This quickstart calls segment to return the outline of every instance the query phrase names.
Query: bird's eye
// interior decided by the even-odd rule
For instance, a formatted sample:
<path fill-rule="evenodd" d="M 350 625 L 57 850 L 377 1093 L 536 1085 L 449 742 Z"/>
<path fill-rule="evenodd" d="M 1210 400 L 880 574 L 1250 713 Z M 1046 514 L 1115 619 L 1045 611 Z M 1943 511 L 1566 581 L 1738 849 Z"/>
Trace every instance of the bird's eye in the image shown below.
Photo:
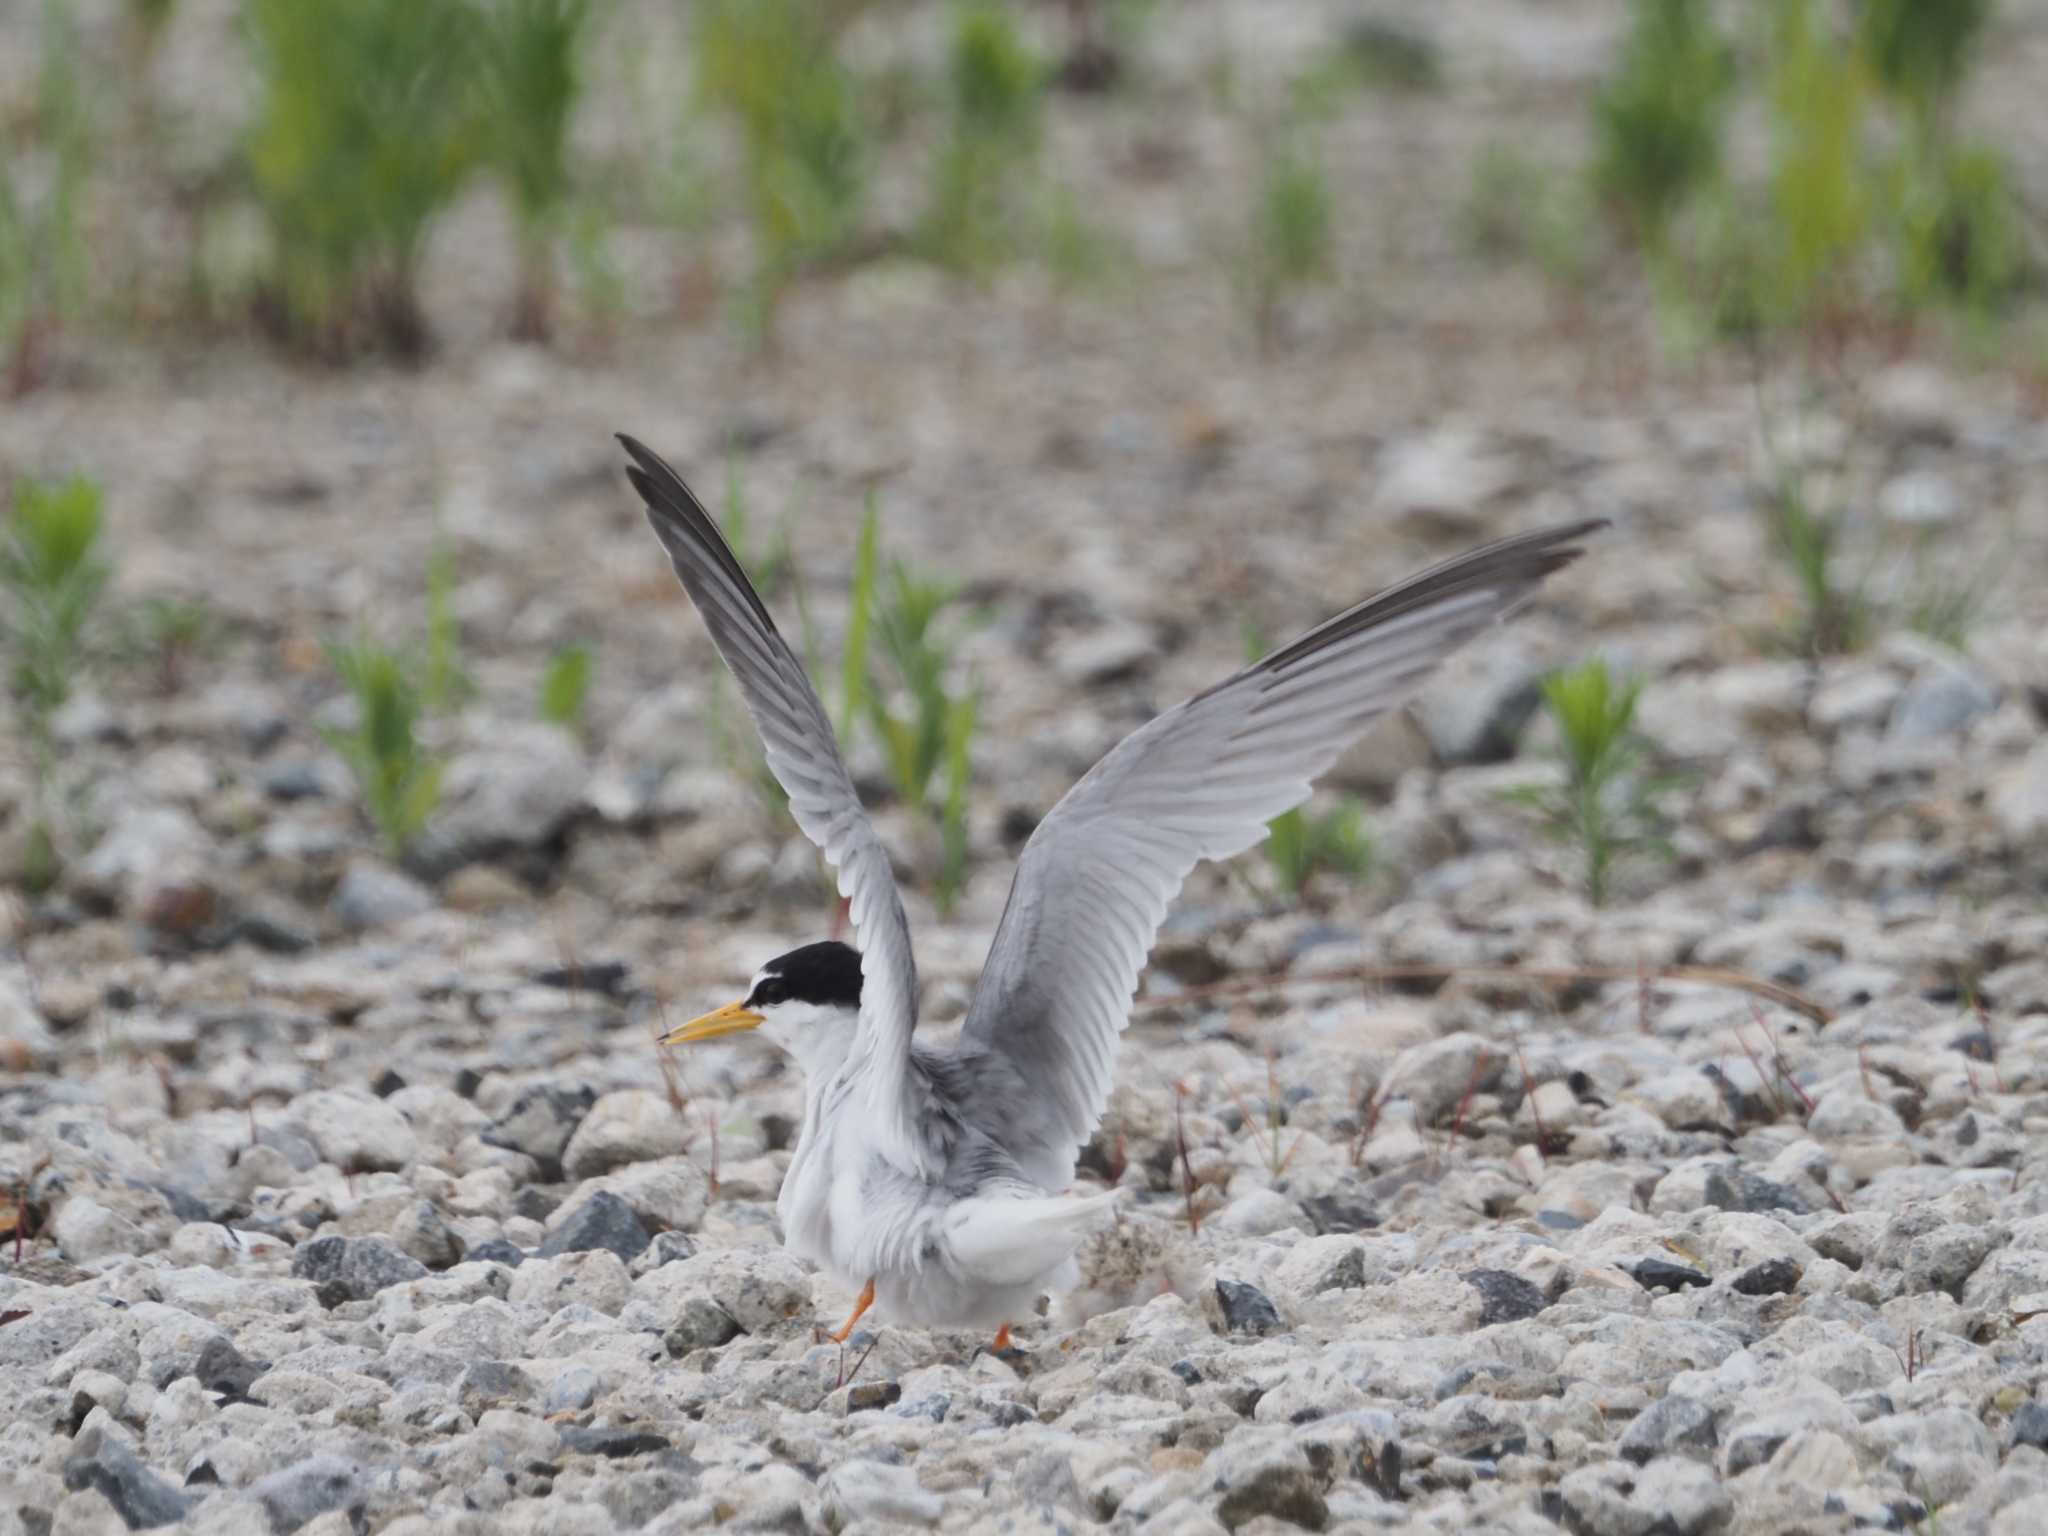
<path fill-rule="evenodd" d="M 765 979 L 756 987 L 749 1001 L 753 1007 L 771 1006 L 784 1000 L 786 990 L 781 982 L 773 979 Z"/>

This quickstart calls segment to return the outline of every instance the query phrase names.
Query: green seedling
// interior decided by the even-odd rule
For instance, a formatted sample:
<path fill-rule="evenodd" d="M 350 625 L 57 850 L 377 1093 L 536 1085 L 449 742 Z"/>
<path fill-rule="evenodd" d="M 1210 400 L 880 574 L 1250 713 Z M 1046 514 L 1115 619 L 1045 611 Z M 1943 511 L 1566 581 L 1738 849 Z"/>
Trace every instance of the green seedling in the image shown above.
<path fill-rule="evenodd" d="M 1992 0 L 1860 0 L 1856 8 L 1859 44 L 1882 88 L 1902 102 L 1931 130 L 1959 90 L 1993 8 Z"/>
<path fill-rule="evenodd" d="M 0 588 L 5 588 L 5 631 L 13 657 L 9 683 L 35 734 L 42 740 L 48 718 L 64 703 L 84 665 L 87 628 L 110 574 L 98 551 L 102 528 L 102 494 L 97 484 L 81 476 L 62 482 L 21 481 L 15 488 L 13 509 L 0 544 Z"/>
<path fill-rule="evenodd" d="M 331 643 L 326 649 L 331 665 L 356 702 L 357 718 L 348 730 L 323 730 L 324 739 L 344 758 L 355 777 L 365 808 L 393 858 L 402 858 L 438 806 L 443 764 L 421 744 L 417 732 L 424 706 L 407 656 L 362 637 L 352 644 Z"/>
<path fill-rule="evenodd" d="M 421 697 L 426 709 L 435 714 L 447 714 L 457 709 L 475 694 L 475 684 L 461 661 L 460 628 L 454 610 L 454 595 L 457 578 L 453 548 L 446 540 L 438 540 L 427 567 L 427 626 Z"/>
<path fill-rule="evenodd" d="M 1342 59 L 1346 68 L 1367 88 L 1402 94 L 1437 93 L 1444 84 L 1440 50 L 1427 34 L 1382 18 L 1361 18 L 1348 25 L 1343 37 Z"/>
<path fill-rule="evenodd" d="M 948 68 L 949 131 L 934 163 L 932 188 L 919 242 L 932 259 L 955 270 L 975 274 L 990 270 L 1023 244 L 1022 224 L 1031 212 L 1041 136 L 1042 100 L 1047 79 L 1046 67 L 1023 43 L 1006 7 L 973 2 L 957 9 Z"/>
<path fill-rule="evenodd" d="M 363 333 L 392 352 L 416 356 L 429 340 L 417 290 L 418 267 L 429 229 L 482 160 L 486 140 L 475 110 L 479 20 L 468 0 L 243 0 L 243 18 L 261 80 L 261 100 L 244 145 L 250 176 L 270 229 L 276 313 L 290 339 L 320 351 L 345 351 L 358 343 Z"/>
<path fill-rule="evenodd" d="M 68 0 L 45 0 L 40 31 L 41 56 L 26 148 L 41 154 L 15 153 L 17 146 L 0 136 L 0 357 L 11 393 L 23 393 L 43 380 L 48 339 L 82 314 L 89 297 L 90 262 L 84 226 L 84 200 L 93 165 L 94 144 L 88 94 L 80 66 L 77 29 Z M 28 176 L 27 168 L 37 163 L 49 166 L 48 178 Z"/>
<path fill-rule="evenodd" d="M 1719 169 L 1723 124 L 1735 80 L 1735 55 L 1716 27 L 1711 9 L 1692 0 L 1633 0 L 1631 24 L 1616 71 L 1595 95 L 1592 186 L 1635 238 L 1650 249 L 1660 244 L 1667 226 L 1686 200 L 1713 178 Z"/>
<path fill-rule="evenodd" d="M 1336 218 L 1334 198 L 1315 129 L 1304 123 L 1290 123 L 1264 135 L 1254 190 L 1245 279 L 1261 349 L 1270 350 L 1276 339 L 1282 305 L 1297 290 L 1332 273 L 1335 264 Z"/>
<path fill-rule="evenodd" d="M 1563 177 L 1535 163 L 1514 148 L 1499 143 L 1487 145 L 1475 159 L 1460 224 L 1475 253 L 1496 260 L 1533 260 L 1559 284 L 1574 284 L 1592 267 L 1591 220 L 1581 179 Z"/>
<path fill-rule="evenodd" d="M 1775 145 L 1770 178 L 1770 210 L 1781 258 L 1776 276 L 1785 303 L 1801 314 L 1831 295 L 1871 229 L 1876 202 L 1862 155 L 1868 85 L 1861 59 L 1836 44 L 1812 0 L 1778 0 L 1773 18 L 1769 92 Z"/>
<path fill-rule="evenodd" d="M 569 731 L 580 738 L 586 734 L 586 703 L 592 669 L 592 655 L 584 645 L 570 644 L 555 650 L 543 674 L 539 690 L 538 711 L 541 719 Z"/>
<path fill-rule="evenodd" d="M 572 188 L 567 148 L 570 120 L 582 88 L 582 55 L 592 13 L 590 0 L 499 0 L 482 13 L 478 54 L 482 116 L 497 168 L 509 188 L 520 231 L 521 290 L 512 325 L 515 336 L 542 341 L 552 332 L 554 300 L 554 243 L 565 227 Z"/>
<path fill-rule="evenodd" d="M 1511 797 L 1538 810 L 1550 835 L 1579 846 L 1588 896 L 1595 907 L 1606 904 L 1614 860 L 1626 851 L 1662 851 L 1661 822 L 1650 799 L 1664 785 L 1642 772 L 1649 748 L 1632 723 L 1644 682 L 1639 678 L 1615 678 L 1604 660 L 1596 659 L 1550 675 L 1543 683 L 1543 703 L 1557 729 L 1565 774 L 1562 786 L 1534 786 L 1511 792 Z"/>
<path fill-rule="evenodd" d="M 696 7 L 696 85 L 699 101 L 734 120 L 743 142 L 756 267 L 750 317 L 752 330 L 765 338 L 771 331 L 776 300 L 784 286 L 807 269 L 839 256 L 857 236 L 865 209 L 870 151 L 855 80 L 837 55 L 838 31 L 854 7 L 839 0 L 708 0 Z"/>
<path fill-rule="evenodd" d="M 1801 600 L 1801 619 L 1794 640 L 1795 648 L 1807 654 L 1836 654 L 1862 649 L 1870 640 L 1875 617 L 1862 581 L 1847 578 L 1845 540 L 1849 516 L 1843 508 L 1827 509 L 1815 506 L 1800 473 L 1789 470 L 1782 472 L 1763 500 L 1771 546 L 1795 581 Z"/>
<path fill-rule="evenodd" d="M 1376 850 L 1360 804 L 1346 797 L 1326 810 L 1316 811 L 1300 805 L 1271 820 L 1265 845 L 1266 859 L 1282 893 L 1290 899 L 1299 898 L 1318 875 L 1329 874 L 1357 884 L 1372 872 Z"/>
<path fill-rule="evenodd" d="M 853 721 L 863 721 L 881 749 L 899 801 L 933 815 L 941 838 L 941 867 L 935 898 L 942 913 L 949 911 L 965 881 L 968 853 L 966 810 L 973 741 L 979 718 L 978 689 L 953 686 L 955 637 L 942 615 L 958 596 L 953 585 L 917 574 L 901 561 L 891 563 L 885 581 L 879 547 L 879 514 L 871 495 L 858 544 L 842 672 L 841 727 L 849 738 Z M 933 778 L 944 767 L 943 788 L 936 805 L 932 801 Z M 876 679 L 877 661 L 884 666 L 884 680 Z"/>
<path fill-rule="evenodd" d="M 183 689 L 190 663 L 214 647 L 219 637 L 221 626 L 217 614 L 203 599 L 157 596 L 146 599 L 135 612 L 132 620 L 133 648 L 152 668 L 157 688 L 167 695 Z"/>
<path fill-rule="evenodd" d="M 939 813 L 941 856 L 934 901 L 941 916 L 950 913 L 965 885 L 970 853 L 967 819 L 967 799 L 971 781 L 971 749 L 979 717 L 980 697 L 977 689 L 951 701 L 945 717 L 943 794 Z"/>

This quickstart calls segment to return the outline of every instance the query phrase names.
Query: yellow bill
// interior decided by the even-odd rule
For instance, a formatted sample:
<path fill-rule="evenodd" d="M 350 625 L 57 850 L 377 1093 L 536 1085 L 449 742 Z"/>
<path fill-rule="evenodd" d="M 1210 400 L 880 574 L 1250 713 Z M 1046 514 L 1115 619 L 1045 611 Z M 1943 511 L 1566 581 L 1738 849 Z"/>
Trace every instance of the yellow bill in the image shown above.
<path fill-rule="evenodd" d="M 707 1040 L 756 1028 L 763 1022 L 763 1016 L 737 1001 L 674 1028 L 661 1037 L 659 1043 L 665 1045 L 698 1043 Z"/>

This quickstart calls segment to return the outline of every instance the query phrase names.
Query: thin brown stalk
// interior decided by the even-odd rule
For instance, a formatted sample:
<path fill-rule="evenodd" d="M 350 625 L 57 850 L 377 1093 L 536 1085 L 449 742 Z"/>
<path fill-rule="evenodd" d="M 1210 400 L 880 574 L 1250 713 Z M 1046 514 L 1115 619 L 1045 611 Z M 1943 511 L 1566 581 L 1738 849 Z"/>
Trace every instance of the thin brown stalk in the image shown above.
<path fill-rule="evenodd" d="M 1176 1081 L 1174 1085 L 1174 1124 L 1176 1144 L 1183 1175 L 1183 1190 L 1185 1211 L 1192 1236 L 1199 1233 L 1199 1225 L 1193 1198 L 1196 1186 L 1183 1125 L 1182 1105 L 1186 1090 L 1184 1084 Z"/>
<path fill-rule="evenodd" d="M 1536 1134 L 1536 1144 L 1539 1151 L 1548 1156 L 1551 1148 L 1549 1132 L 1544 1122 L 1536 1097 L 1536 1085 L 1529 1070 L 1522 1041 L 1518 1037 L 1514 1043 L 1518 1069 L 1521 1075 L 1524 1093 L 1529 1103 Z"/>
<path fill-rule="evenodd" d="M 1784 1116 L 1784 1103 L 1773 1074 L 1766 1072 L 1761 1061 L 1747 1039 L 1746 1034 L 1739 1028 L 1733 1031 L 1736 1042 L 1751 1065 L 1763 1089 L 1769 1094 L 1774 1118 Z"/>
<path fill-rule="evenodd" d="M 1774 1070 L 1800 1101 L 1806 1116 L 1810 1118 L 1815 1108 L 1814 1101 L 1793 1074 L 1783 1052 L 1781 1039 L 1759 1004 L 1752 1002 L 1752 1015 L 1771 1050 Z"/>
<path fill-rule="evenodd" d="M 1449 1137 L 1452 1142 L 1461 1135 L 1464 1123 L 1484 1070 L 1489 1060 L 1487 1053 L 1482 1049 L 1476 1056 L 1465 1088 L 1458 1103 L 1452 1124 L 1449 1129 Z"/>

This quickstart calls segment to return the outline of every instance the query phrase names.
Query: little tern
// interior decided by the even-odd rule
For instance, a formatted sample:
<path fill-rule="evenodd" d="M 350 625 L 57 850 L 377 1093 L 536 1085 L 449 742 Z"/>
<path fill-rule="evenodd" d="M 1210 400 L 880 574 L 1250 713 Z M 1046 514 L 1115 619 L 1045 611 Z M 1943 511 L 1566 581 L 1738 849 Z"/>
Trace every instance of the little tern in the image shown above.
<path fill-rule="evenodd" d="M 833 1337 L 843 1343 L 871 1305 L 887 1320 L 926 1326 L 998 1326 L 998 1350 L 1041 1295 L 1076 1283 L 1075 1249 L 1107 1216 L 1116 1191 L 1081 1198 L 1064 1192 L 1109 1098 L 1119 1037 L 1167 907 L 1196 863 L 1249 850 L 1374 719 L 1403 703 L 1445 656 L 1530 599 L 1604 522 L 1595 519 L 1501 540 L 1449 560 L 1357 604 L 1130 734 L 1072 787 L 1029 836 L 957 1043 L 942 1049 L 914 1040 L 919 994 L 909 928 L 887 854 L 863 809 L 816 691 L 717 527 L 680 477 L 642 443 L 622 434 L 630 479 L 675 570 L 736 681 L 797 824 L 835 870 L 859 949 L 828 940 L 768 960 L 741 999 L 665 1033 L 663 1044 L 695 1043 L 755 1029 L 794 1059 L 805 1080 L 804 1118 L 776 1205 L 787 1246 L 860 1293 L 854 1313 Z"/>

